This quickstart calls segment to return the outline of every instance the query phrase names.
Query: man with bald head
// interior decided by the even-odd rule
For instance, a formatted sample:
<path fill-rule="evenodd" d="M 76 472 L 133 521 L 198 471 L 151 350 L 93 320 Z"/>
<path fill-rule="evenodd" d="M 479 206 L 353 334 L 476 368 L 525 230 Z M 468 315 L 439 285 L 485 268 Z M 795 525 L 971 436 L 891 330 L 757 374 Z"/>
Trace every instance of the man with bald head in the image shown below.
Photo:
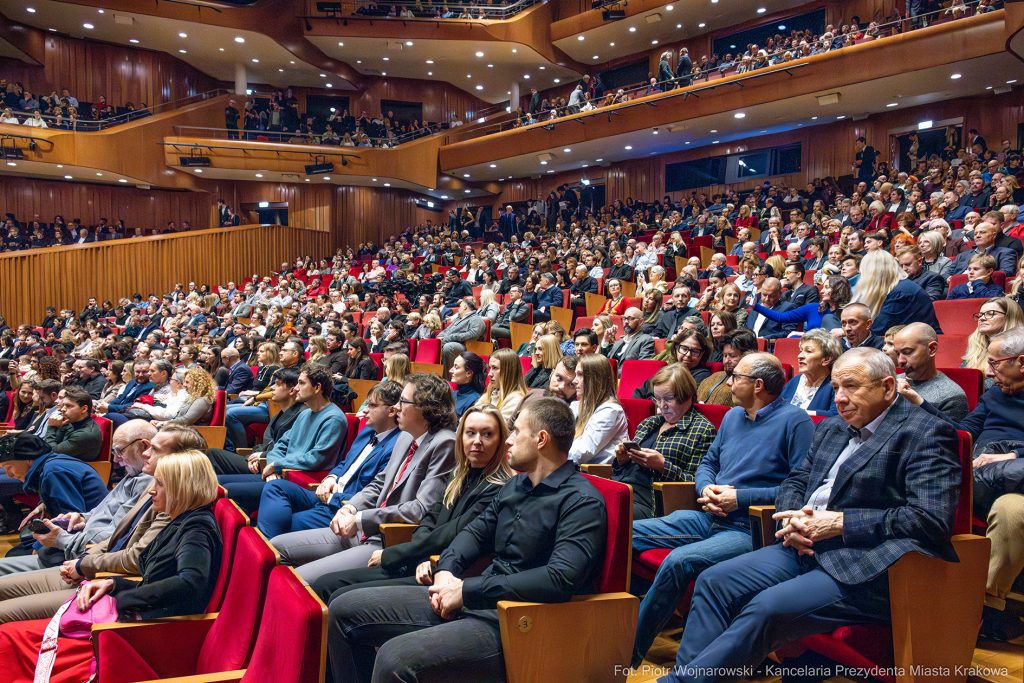
<path fill-rule="evenodd" d="M 617 360 L 620 370 L 624 361 L 629 360 L 648 360 L 653 359 L 656 353 L 654 340 L 651 336 L 640 332 L 643 321 L 643 314 L 638 307 L 630 307 L 622 315 L 623 337 L 609 347 L 602 343 L 601 353 L 610 359 Z"/>
<path fill-rule="evenodd" d="M 782 323 L 768 318 L 763 314 L 757 311 L 751 311 L 744 325 L 748 329 L 752 330 L 757 338 L 774 339 L 785 337 L 795 330 L 797 323 Z M 766 278 L 760 289 L 761 299 L 761 305 L 779 314 L 793 309 L 793 304 L 781 301 L 782 291 L 781 281 L 776 277 Z"/>
<path fill-rule="evenodd" d="M 895 335 L 893 344 L 898 356 L 898 365 L 903 371 L 903 376 L 897 379 L 900 386 L 907 385 L 937 408 L 957 421 L 963 420 L 969 410 L 966 394 L 962 388 L 936 368 L 936 357 L 939 341 L 934 329 L 929 325 L 917 322 L 909 324 Z"/>

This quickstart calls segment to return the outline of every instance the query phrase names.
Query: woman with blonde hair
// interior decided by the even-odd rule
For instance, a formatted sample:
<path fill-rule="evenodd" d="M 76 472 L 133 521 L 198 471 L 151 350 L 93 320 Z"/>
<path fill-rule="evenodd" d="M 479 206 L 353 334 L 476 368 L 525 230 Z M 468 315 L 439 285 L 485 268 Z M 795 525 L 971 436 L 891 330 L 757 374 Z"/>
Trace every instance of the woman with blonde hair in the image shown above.
<path fill-rule="evenodd" d="M 310 362 L 315 362 L 321 358 L 329 354 L 325 337 L 320 335 L 316 335 L 309 338 L 308 350 L 310 354 L 308 360 Z"/>
<path fill-rule="evenodd" d="M 494 291 L 487 289 L 482 289 L 480 295 L 480 304 L 478 310 L 478 314 L 483 318 L 490 320 L 493 325 L 500 311 L 500 306 L 496 303 Z"/>
<path fill-rule="evenodd" d="M 129 622 L 203 613 L 212 595 L 218 576 L 223 546 L 221 534 L 212 508 L 217 496 L 217 479 L 206 453 L 190 450 L 159 457 L 149 492 L 153 512 L 165 514 L 170 520 L 139 555 L 137 568 L 142 582 L 123 577 L 106 578 L 80 583 L 75 599 L 78 610 L 87 613 L 100 597 L 109 595 L 115 599 L 116 621 Z M 0 629 L 0 664 L 8 681 L 33 681 L 40 650 L 51 619 L 5 623 Z M 89 639 L 62 638 L 53 665 L 53 680 L 84 681 L 90 679 L 90 667 L 95 664 L 93 645 Z"/>
<path fill-rule="evenodd" d="M 979 312 L 974 315 L 977 325 L 976 330 L 969 336 L 967 349 L 960 367 L 977 369 L 987 373 L 988 348 L 992 337 L 1002 332 L 1024 325 L 1024 313 L 1019 305 L 1010 296 L 988 298 L 981 306 Z M 995 380 L 986 376 L 985 384 L 986 390 L 992 387 Z"/>
<path fill-rule="evenodd" d="M 598 354 L 590 354 L 578 358 L 574 382 L 579 399 L 570 406 L 577 419 L 573 445 L 569 452 L 569 458 L 578 464 L 595 463 L 600 464 L 611 463 L 615 457 L 616 446 L 628 438 L 626 417 L 621 405 L 615 395 L 615 378 L 607 358 Z"/>
<path fill-rule="evenodd" d="M 923 255 L 923 269 L 937 273 L 947 281 L 953 273 L 953 261 L 944 255 L 946 239 L 941 232 L 934 230 L 929 230 L 920 234 L 917 239 L 917 244 Z"/>
<path fill-rule="evenodd" d="M 526 393 L 527 389 L 524 379 L 521 360 L 512 349 L 503 348 L 490 355 L 488 360 L 489 376 L 490 382 L 478 401 L 477 405 L 490 404 L 496 406 L 506 422 L 510 419 L 515 409 Z"/>
<path fill-rule="evenodd" d="M 422 324 L 416 328 L 412 338 L 417 339 L 430 339 L 434 338 L 441 332 L 442 326 L 440 316 L 436 310 L 431 310 L 422 316 Z"/>
<path fill-rule="evenodd" d="M 881 250 L 876 250 L 865 255 L 860 264 L 860 274 L 852 302 L 865 304 L 871 312 L 873 320 L 872 330 L 876 335 L 883 336 L 888 328 L 898 325 L 904 325 L 914 322 L 922 322 L 931 326 L 940 335 L 942 330 L 935 315 L 932 300 L 919 285 L 907 278 L 893 255 Z"/>
<path fill-rule="evenodd" d="M 327 605 L 349 590 L 368 587 L 432 585 L 434 569 L 429 558 L 443 551 L 463 528 L 490 507 L 493 498 L 507 481 L 515 475 L 508 464 L 508 425 L 496 407 L 488 404 L 472 406 L 464 413 L 455 436 L 455 464 L 442 497 L 425 513 L 410 542 L 392 545 L 373 553 L 367 567 L 326 574 L 312 583 L 313 589 Z"/>
<path fill-rule="evenodd" d="M 531 369 L 526 374 L 524 380 L 528 388 L 547 389 L 551 372 L 563 356 L 556 335 L 547 334 L 539 338 L 534 347 Z"/>

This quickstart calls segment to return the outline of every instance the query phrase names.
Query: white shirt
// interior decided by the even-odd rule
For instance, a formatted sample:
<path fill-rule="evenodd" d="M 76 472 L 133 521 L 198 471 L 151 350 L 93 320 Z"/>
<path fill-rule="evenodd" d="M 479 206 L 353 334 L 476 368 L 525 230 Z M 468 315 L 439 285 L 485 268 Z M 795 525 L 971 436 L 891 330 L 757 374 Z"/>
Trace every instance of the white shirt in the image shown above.
<path fill-rule="evenodd" d="M 0 115 L 0 123 L 4 123 L 12 125 L 21 125 L 18 119 L 12 115 L 10 118 L 4 115 Z"/>
<path fill-rule="evenodd" d="M 806 375 L 801 374 L 798 381 L 798 385 L 791 401 L 792 405 L 796 406 L 802 409 L 806 410 L 816 394 L 824 383 L 812 387 L 807 384 L 807 379 Z"/>
<path fill-rule="evenodd" d="M 362 464 L 375 447 L 371 439 L 359 454 L 353 463 L 337 480 L 337 489 L 343 490 L 354 475 L 358 471 Z M 376 435 L 377 444 L 385 440 L 394 429 L 392 428 Z"/>
<path fill-rule="evenodd" d="M 25 120 L 23 125 L 31 127 L 48 128 L 46 122 L 42 119 L 37 119 L 32 117 Z"/>
<path fill-rule="evenodd" d="M 583 435 L 575 439 L 569 453 L 569 458 L 578 464 L 605 464 L 613 462 L 617 445 L 628 439 L 627 420 L 621 405 L 613 401 L 607 401 L 596 409 L 587 424 Z M 580 401 L 576 401 L 571 406 L 574 415 L 578 417 Z"/>
<path fill-rule="evenodd" d="M 806 504 L 811 505 L 814 511 L 823 511 L 827 509 L 833 486 L 840 467 L 877 429 L 895 403 L 894 400 L 881 414 L 860 430 L 860 436 L 852 438 L 844 449 L 839 455 L 820 486 L 809 496 Z"/>

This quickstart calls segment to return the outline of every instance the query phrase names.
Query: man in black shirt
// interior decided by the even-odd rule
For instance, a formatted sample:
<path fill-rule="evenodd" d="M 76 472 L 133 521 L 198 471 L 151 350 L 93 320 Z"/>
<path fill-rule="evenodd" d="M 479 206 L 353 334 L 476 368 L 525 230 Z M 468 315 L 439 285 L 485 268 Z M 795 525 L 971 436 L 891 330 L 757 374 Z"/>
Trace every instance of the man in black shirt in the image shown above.
<path fill-rule="evenodd" d="M 505 669 L 496 609 L 498 600 L 562 602 L 587 591 L 603 553 L 607 531 L 607 511 L 602 497 L 566 458 L 574 437 L 574 417 L 566 402 L 556 398 L 538 398 L 521 411 L 508 442 L 511 467 L 522 473 L 508 480 L 482 515 L 467 526 L 440 556 L 431 586 L 367 588 L 350 591 L 330 605 L 328 626 L 329 680 L 338 683 L 374 679 L 393 679 L 401 671 L 404 677 L 419 680 L 505 681 Z M 482 576 L 456 579 L 482 555 L 493 552 L 498 555 Z"/>

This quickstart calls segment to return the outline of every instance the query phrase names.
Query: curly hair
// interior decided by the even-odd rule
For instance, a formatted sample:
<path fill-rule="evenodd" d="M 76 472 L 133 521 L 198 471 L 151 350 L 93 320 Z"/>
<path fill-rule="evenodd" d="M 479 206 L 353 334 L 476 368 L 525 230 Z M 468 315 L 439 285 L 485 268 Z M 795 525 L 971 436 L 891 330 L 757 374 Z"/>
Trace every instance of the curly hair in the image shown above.
<path fill-rule="evenodd" d="M 188 392 L 191 398 L 205 398 L 211 402 L 211 404 L 215 402 L 217 389 L 213 379 L 205 370 L 197 367 L 190 369 L 185 372 L 185 379 L 190 380 L 192 389 Z"/>
<path fill-rule="evenodd" d="M 430 425 L 429 431 L 433 433 L 443 429 L 453 430 L 457 427 L 458 419 L 456 414 L 453 393 L 449 384 L 439 376 L 420 373 L 415 373 L 405 377 L 405 385 L 411 384 L 415 386 L 416 390 L 414 399 L 416 408 L 422 412 L 423 417 Z"/>

